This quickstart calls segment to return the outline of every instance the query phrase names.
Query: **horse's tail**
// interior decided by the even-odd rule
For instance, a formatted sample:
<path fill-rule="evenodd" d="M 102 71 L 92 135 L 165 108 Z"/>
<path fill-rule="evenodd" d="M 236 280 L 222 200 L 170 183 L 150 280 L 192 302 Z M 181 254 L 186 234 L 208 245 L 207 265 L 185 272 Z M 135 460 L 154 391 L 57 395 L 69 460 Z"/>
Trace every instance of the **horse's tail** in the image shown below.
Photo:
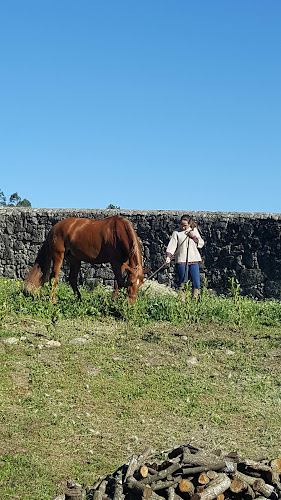
<path fill-rule="evenodd" d="M 28 274 L 25 280 L 25 289 L 29 291 L 39 288 L 49 279 L 50 273 L 51 261 L 51 257 L 48 239 L 47 238 L 39 250 L 34 265 Z"/>

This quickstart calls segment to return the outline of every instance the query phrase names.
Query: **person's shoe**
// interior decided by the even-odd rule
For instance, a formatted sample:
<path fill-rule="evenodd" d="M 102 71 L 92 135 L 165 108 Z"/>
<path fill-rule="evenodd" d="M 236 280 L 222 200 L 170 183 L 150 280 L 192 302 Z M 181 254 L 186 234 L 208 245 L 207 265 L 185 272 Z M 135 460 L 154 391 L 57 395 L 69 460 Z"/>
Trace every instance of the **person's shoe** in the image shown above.
<path fill-rule="evenodd" d="M 200 293 L 200 290 L 198 289 L 193 289 L 192 292 L 193 298 L 198 298 Z"/>

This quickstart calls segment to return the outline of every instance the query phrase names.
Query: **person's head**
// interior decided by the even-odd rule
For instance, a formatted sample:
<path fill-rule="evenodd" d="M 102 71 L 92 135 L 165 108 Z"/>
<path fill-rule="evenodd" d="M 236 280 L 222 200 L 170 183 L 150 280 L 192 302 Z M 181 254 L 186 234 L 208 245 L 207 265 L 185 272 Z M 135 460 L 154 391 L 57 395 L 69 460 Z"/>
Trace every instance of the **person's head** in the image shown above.
<path fill-rule="evenodd" d="M 187 230 L 189 228 L 193 229 L 197 226 L 196 225 L 193 219 L 188 214 L 184 214 L 181 218 L 180 222 L 180 226 L 183 231 Z"/>

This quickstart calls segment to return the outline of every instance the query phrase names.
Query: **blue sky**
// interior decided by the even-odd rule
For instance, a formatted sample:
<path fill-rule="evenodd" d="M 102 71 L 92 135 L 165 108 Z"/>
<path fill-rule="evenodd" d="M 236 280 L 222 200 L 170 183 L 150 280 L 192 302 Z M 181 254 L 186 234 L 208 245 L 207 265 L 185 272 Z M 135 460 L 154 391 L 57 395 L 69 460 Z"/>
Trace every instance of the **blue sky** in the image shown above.
<path fill-rule="evenodd" d="M 0 123 L 0 188 L 8 198 L 16 190 L 22 198 L 29 199 L 33 207 L 77 208 L 104 208 L 111 203 L 125 209 L 261 212 L 280 212 L 281 142 L 281 0 L 106 0 L 102 1 L 88 0 L 10 0 L 0 5 L 0 48 L 1 52 L 0 79 L 1 104 Z"/>

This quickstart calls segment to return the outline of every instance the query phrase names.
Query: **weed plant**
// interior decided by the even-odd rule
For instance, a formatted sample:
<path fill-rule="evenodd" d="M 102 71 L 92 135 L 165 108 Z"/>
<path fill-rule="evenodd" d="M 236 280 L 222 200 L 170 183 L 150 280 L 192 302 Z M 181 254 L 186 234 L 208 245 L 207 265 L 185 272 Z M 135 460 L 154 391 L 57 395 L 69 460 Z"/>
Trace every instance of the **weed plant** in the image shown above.
<path fill-rule="evenodd" d="M 135 303 L 132 307 L 128 302 L 125 290 L 120 291 L 116 300 L 113 300 L 112 291 L 110 287 L 98 285 L 93 291 L 81 286 L 82 301 L 78 302 L 69 285 L 62 283 L 57 287 L 57 303 L 55 307 L 50 300 L 52 285 L 47 284 L 33 295 L 28 294 L 24 289 L 23 282 L 8 279 L 0 278 L 0 321 L 3 321 L 6 315 L 27 316 L 45 322 L 47 329 L 52 329 L 58 320 L 67 319 L 85 318 L 89 320 L 106 320 L 110 318 L 132 323 L 137 326 L 143 326 L 151 322 L 163 321 L 175 324 L 194 324 L 215 322 L 221 324 L 230 324 L 238 326 L 277 326 L 281 319 L 281 303 L 276 300 L 267 299 L 261 301 L 240 295 L 240 286 L 233 278 L 229 278 L 229 287 L 226 296 L 216 296 L 204 283 L 198 300 L 192 297 L 190 283 L 185 284 L 184 288 L 176 294 L 163 293 L 148 294 L 140 289 Z"/>

